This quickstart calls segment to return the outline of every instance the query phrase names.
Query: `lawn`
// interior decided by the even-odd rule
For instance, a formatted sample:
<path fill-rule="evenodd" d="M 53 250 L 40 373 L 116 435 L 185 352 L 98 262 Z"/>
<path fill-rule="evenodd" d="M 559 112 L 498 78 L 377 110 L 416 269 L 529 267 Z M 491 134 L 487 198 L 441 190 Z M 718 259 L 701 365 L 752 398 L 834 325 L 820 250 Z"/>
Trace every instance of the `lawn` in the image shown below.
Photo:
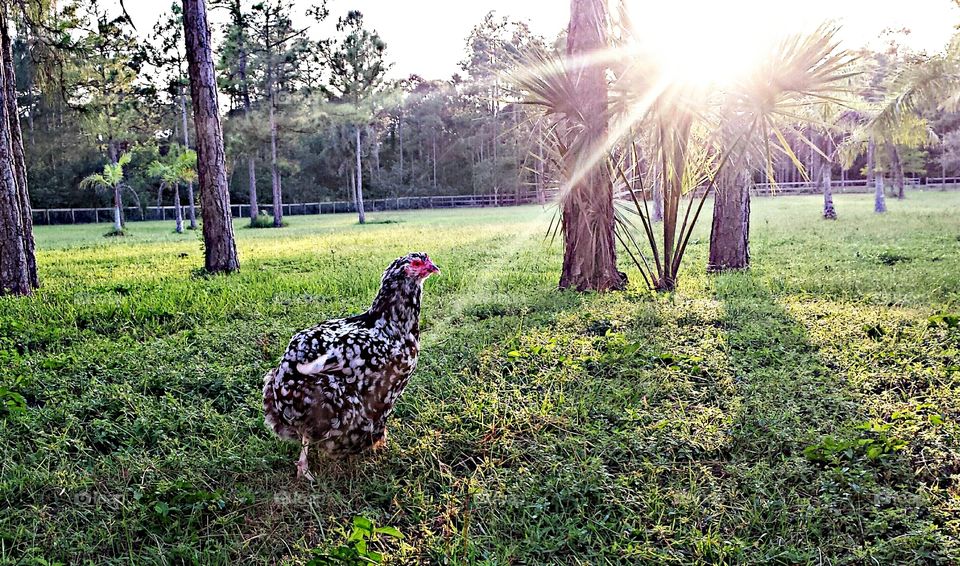
<path fill-rule="evenodd" d="M 635 269 L 629 291 L 604 295 L 558 292 L 560 247 L 544 238 L 553 211 L 536 207 L 372 214 L 373 223 L 359 227 L 352 216 L 292 217 L 284 230 L 237 228 L 242 271 L 231 277 L 203 277 L 199 234 L 175 235 L 172 223 L 131 224 L 129 238 L 104 238 L 105 225 L 41 227 L 36 232 L 43 289 L 30 299 L 0 298 L 0 548 L 0 561 L 28 563 L 301 563 L 346 545 L 355 516 L 400 529 L 402 541 L 381 535 L 369 547 L 386 554 L 386 563 L 680 563 L 703 562 L 876 564 L 960 562 L 960 329 L 948 313 L 960 313 L 960 194 L 925 192 L 889 202 L 890 213 L 875 216 L 870 195 L 837 197 L 838 222 L 822 221 L 816 196 L 754 199 L 751 271 L 714 277 L 704 274 L 709 218 L 692 244 L 677 293 L 659 296 L 642 289 Z M 339 463 L 313 456 L 314 485 L 295 480 L 298 446 L 275 440 L 262 423 L 261 381 L 294 332 L 324 319 L 366 309 L 388 261 L 413 249 L 427 251 L 444 272 L 425 286 L 421 363 L 389 424 L 391 441 L 382 453 Z"/>

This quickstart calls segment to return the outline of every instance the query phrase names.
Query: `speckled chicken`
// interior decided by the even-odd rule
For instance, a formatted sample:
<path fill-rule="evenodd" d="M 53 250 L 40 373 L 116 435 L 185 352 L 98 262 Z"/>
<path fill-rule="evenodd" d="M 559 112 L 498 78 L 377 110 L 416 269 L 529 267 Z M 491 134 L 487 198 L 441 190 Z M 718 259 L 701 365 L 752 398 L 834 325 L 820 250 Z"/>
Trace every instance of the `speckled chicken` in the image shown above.
<path fill-rule="evenodd" d="M 425 253 L 411 253 L 392 262 L 383 275 L 379 292 L 367 312 L 353 317 L 329 320 L 299 333 L 293 337 L 278 367 L 267 373 L 264 379 L 263 398 L 266 424 L 282 439 L 300 440 L 302 447 L 297 466 L 298 477 L 311 479 L 307 459 L 309 445 L 314 444 L 332 456 L 344 456 L 382 447 L 386 439 L 386 420 L 416 367 L 419 349 L 419 318 L 423 281 L 439 270 Z"/>

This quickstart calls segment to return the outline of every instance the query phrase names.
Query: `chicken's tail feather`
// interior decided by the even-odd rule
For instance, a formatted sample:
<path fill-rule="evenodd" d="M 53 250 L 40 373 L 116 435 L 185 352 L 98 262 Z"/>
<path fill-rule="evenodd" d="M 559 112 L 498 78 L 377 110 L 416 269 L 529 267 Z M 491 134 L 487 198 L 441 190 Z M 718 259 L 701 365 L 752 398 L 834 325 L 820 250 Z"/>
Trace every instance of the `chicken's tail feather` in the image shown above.
<path fill-rule="evenodd" d="M 285 423 L 276 400 L 276 376 L 278 369 L 274 368 L 266 373 L 264 377 L 263 397 L 264 415 L 264 421 L 268 428 L 282 438 L 293 440 L 298 438 L 298 434 L 297 430 Z"/>

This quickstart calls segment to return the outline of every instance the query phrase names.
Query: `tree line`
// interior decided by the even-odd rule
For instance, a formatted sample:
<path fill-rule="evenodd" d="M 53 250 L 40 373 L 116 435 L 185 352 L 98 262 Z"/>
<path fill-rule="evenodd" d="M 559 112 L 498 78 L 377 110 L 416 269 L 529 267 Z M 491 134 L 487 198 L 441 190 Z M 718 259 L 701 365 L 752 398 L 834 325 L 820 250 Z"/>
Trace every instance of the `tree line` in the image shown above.
<path fill-rule="evenodd" d="M 218 85 L 221 93 L 229 186 L 233 202 L 250 203 L 254 223 L 262 211 L 270 214 L 269 224 L 282 225 L 282 203 L 350 200 L 362 207 L 362 198 L 530 191 L 539 185 L 529 155 L 531 145 L 530 112 L 508 89 L 502 76 L 525 50 L 548 46 L 523 23 L 489 14 L 474 27 L 466 41 L 460 72 L 446 80 L 427 80 L 417 75 L 391 79 L 388 46 L 357 10 L 333 15 L 322 5 L 307 10 L 307 18 L 296 17 L 293 0 L 210 0 L 208 9 L 223 21 L 214 50 Z M 50 8 L 46 15 L 57 41 L 35 37 L 38 32 L 18 23 L 13 49 L 17 68 L 17 92 L 26 129 L 27 165 L 33 202 L 37 208 L 130 205 L 172 205 L 175 195 L 148 173 L 150 163 L 192 146 L 181 7 L 176 2 L 149 33 L 135 29 L 113 0 L 75 0 Z M 81 185 L 81 181 L 129 151 L 131 156 L 118 194 Z M 315 29 L 324 21 L 337 22 L 333 36 L 315 40 Z M 52 62 L 57 72 L 45 75 Z M 193 197 L 188 183 L 185 197 Z"/>

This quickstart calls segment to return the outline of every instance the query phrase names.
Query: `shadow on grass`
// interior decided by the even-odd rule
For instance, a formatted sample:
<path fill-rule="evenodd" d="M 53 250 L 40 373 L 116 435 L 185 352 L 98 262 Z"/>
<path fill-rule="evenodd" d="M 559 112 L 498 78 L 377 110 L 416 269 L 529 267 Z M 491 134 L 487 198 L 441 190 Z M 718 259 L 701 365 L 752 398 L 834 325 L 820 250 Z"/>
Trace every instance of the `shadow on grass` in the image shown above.
<path fill-rule="evenodd" d="M 841 375 L 828 367 L 817 347 L 811 344 L 806 328 L 792 316 L 752 272 L 723 275 L 714 279 L 717 296 L 724 304 L 728 361 L 742 405 L 733 426 L 728 468 L 737 479 L 736 505 L 741 510 L 725 529 L 751 543 L 748 558 L 792 562 L 862 562 L 885 563 L 950 562 L 934 525 L 912 487 L 913 478 L 896 451 L 895 442 L 869 424 L 861 393 Z"/>

